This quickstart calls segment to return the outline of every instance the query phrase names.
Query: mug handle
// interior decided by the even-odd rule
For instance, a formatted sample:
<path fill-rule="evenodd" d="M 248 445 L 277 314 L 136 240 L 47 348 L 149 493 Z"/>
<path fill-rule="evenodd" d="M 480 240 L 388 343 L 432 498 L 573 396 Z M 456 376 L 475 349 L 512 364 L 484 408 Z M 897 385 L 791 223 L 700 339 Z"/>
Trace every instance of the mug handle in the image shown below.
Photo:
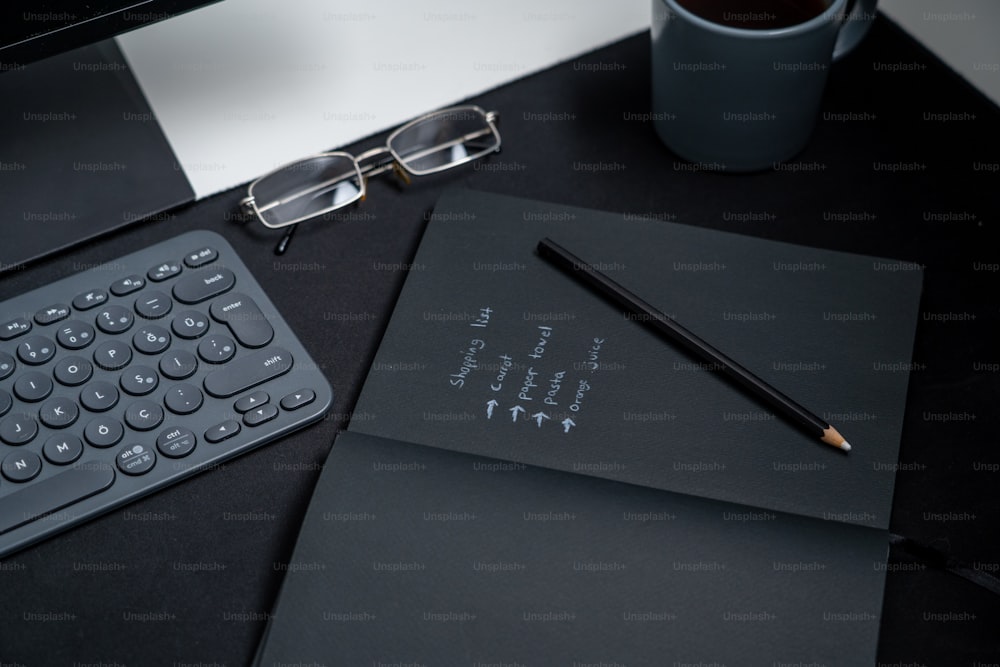
<path fill-rule="evenodd" d="M 839 33 L 833 55 L 833 61 L 837 61 L 848 54 L 857 46 L 867 33 L 876 15 L 876 8 L 877 0 L 856 0 Z"/>

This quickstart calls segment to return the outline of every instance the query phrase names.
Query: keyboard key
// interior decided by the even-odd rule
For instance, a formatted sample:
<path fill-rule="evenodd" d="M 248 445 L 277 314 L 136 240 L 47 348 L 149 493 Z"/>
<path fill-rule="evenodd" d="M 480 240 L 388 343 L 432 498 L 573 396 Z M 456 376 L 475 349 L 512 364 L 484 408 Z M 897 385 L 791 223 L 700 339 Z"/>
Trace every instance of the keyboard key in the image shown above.
<path fill-rule="evenodd" d="M 178 281 L 174 286 L 172 291 L 174 298 L 183 303 L 190 304 L 199 303 L 213 297 L 225 293 L 235 285 L 235 275 L 231 270 L 224 268 L 207 268 L 194 271 Z"/>
<path fill-rule="evenodd" d="M 0 340 L 9 340 L 26 333 L 31 330 L 32 325 L 30 321 L 23 317 L 19 317 L 0 325 Z"/>
<path fill-rule="evenodd" d="M 83 445 L 81 440 L 77 436 L 70 434 L 58 434 L 50 437 L 45 443 L 42 450 L 44 457 L 51 463 L 58 465 L 67 465 L 78 459 L 83 454 Z"/>
<path fill-rule="evenodd" d="M 276 406 L 269 404 L 252 410 L 243 415 L 243 423 L 250 427 L 257 426 L 273 419 L 278 416 L 278 410 Z"/>
<path fill-rule="evenodd" d="M 286 396 L 281 399 L 280 404 L 281 408 L 287 411 L 293 411 L 311 403 L 315 400 L 316 396 L 314 392 L 310 389 L 302 389 Z"/>
<path fill-rule="evenodd" d="M 0 390 L 0 418 L 4 415 L 11 409 L 13 402 L 11 395 L 7 392 L 1 389 Z"/>
<path fill-rule="evenodd" d="M 191 252 L 186 255 L 183 262 L 190 268 L 197 268 L 214 261 L 218 258 L 218 254 L 217 250 L 207 246 Z"/>
<path fill-rule="evenodd" d="M 80 397 L 80 401 L 85 408 L 93 412 L 102 412 L 108 410 L 118 403 L 119 393 L 115 387 L 109 383 L 104 381 L 95 381 L 86 386 L 81 392 Z"/>
<path fill-rule="evenodd" d="M 288 372 L 293 366 L 292 354 L 282 347 L 272 346 L 251 354 L 244 356 L 225 367 L 210 374 L 203 379 L 206 392 L 217 398 L 228 398 L 269 380 Z"/>
<path fill-rule="evenodd" d="M 158 385 L 159 379 L 155 371 L 151 368 L 147 366 L 134 366 L 126 372 L 122 374 L 119 383 L 122 389 L 127 393 L 134 396 L 140 396 L 145 395 L 153 391 Z"/>
<path fill-rule="evenodd" d="M 270 343 L 273 338 L 274 330 L 256 303 L 249 296 L 239 293 L 234 293 L 223 299 L 215 300 L 210 309 L 210 313 L 215 320 L 227 324 L 231 332 L 242 345 L 253 348 L 261 347 Z"/>
<path fill-rule="evenodd" d="M 48 338 L 36 335 L 28 337 L 17 346 L 17 356 L 22 362 L 32 365 L 39 365 L 45 363 L 53 358 L 55 354 L 55 342 Z"/>
<path fill-rule="evenodd" d="M 183 270 L 179 262 L 164 262 L 148 270 L 147 277 L 154 282 L 161 282 L 179 274 Z"/>
<path fill-rule="evenodd" d="M 198 346 L 198 355 L 208 363 L 219 364 L 227 362 L 234 356 L 236 351 L 235 342 L 231 339 L 225 336 L 214 334 L 202 341 Z"/>
<path fill-rule="evenodd" d="M 109 298 L 107 292 L 103 290 L 90 290 L 75 297 L 72 301 L 72 306 L 76 309 L 82 311 L 94 308 L 106 302 Z"/>
<path fill-rule="evenodd" d="M 169 347 L 171 340 L 171 334 L 165 329 L 155 325 L 150 325 L 140 328 L 133 337 L 133 345 L 140 352 L 148 355 L 159 354 Z"/>
<path fill-rule="evenodd" d="M 164 396 L 164 403 L 169 410 L 174 413 L 180 415 L 185 415 L 190 414 L 198 410 L 201 406 L 203 402 L 203 394 L 198 388 L 186 383 L 182 383 L 174 386 L 169 389 Z"/>
<path fill-rule="evenodd" d="M 59 303 L 49 306 L 38 311 L 34 316 L 35 322 L 40 325 L 48 325 L 69 317 L 71 311 L 68 305 Z"/>
<path fill-rule="evenodd" d="M 71 468 L 61 473 L 39 481 L 3 498 L 4 512 L 0 513 L 0 535 L 40 517 L 56 511 L 108 489 L 112 484 L 115 478 L 113 469 L 106 465 L 94 465 Z"/>
<path fill-rule="evenodd" d="M 132 293 L 141 289 L 146 286 L 146 279 L 138 275 L 134 274 L 118 280 L 113 283 L 110 288 L 111 293 L 119 297 Z"/>
<path fill-rule="evenodd" d="M 116 461 L 119 470 L 128 475 L 136 476 L 144 474 L 151 470 L 155 464 L 156 458 L 155 452 L 151 449 L 141 444 L 134 444 L 124 448 L 117 454 Z"/>
<path fill-rule="evenodd" d="M 104 332 L 110 334 L 114 334 L 121 333 L 128 330 L 133 325 L 134 317 L 130 310 L 119 305 L 111 305 L 104 308 L 97 314 L 96 323 L 99 329 Z"/>
<path fill-rule="evenodd" d="M 198 361 L 196 357 L 189 352 L 182 350 L 172 351 L 162 357 L 159 363 L 160 373 L 169 379 L 178 380 L 185 379 L 194 374 L 198 367 Z"/>
<path fill-rule="evenodd" d="M 227 420 L 207 430 L 204 435 L 206 441 L 210 443 L 217 443 L 236 435 L 240 432 L 241 427 L 238 422 L 231 420 Z"/>
<path fill-rule="evenodd" d="M 158 319 L 168 314 L 172 307 L 172 302 L 169 296 L 162 292 L 158 291 L 152 291 L 144 294 L 137 298 L 134 305 L 135 311 L 141 316 L 147 319 Z"/>
<path fill-rule="evenodd" d="M 89 380 L 92 375 L 93 367 L 91 363 L 82 357 L 76 356 L 72 356 L 64 358 L 55 365 L 54 372 L 55 379 L 61 384 L 68 386 L 78 386 L 83 384 Z"/>
<path fill-rule="evenodd" d="M 40 401 L 47 397 L 52 391 L 53 385 L 48 376 L 36 371 L 31 371 L 23 374 L 17 378 L 13 386 L 14 395 L 23 401 L 28 402 L 35 402 Z"/>
<path fill-rule="evenodd" d="M 163 432 L 159 435 L 156 441 L 157 448 L 161 454 L 170 458 L 180 458 L 186 456 L 192 452 L 196 445 L 196 438 L 193 432 L 185 428 L 175 428 Z"/>
<path fill-rule="evenodd" d="M 131 428 L 138 431 L 147 431 L 157 427 L 162 423 L 164 415 L 163 410 L 159 405 L 148 400 L 139 400 L 134 402 L 126 408 L 125 415 L 125 423 Z"/>
<path fill-rule="evenodd" d="M 171 327 L 175 335 L 185 339 L 195 339 L 200 337 L 207 332 L 209 325 L 207 316 L 197 311 L 191 310 L 187 310 L 176 315 L 172 323 Z"/>
<path fill-rule="evenodd" d="M 118 443 L 124 437 L 124 429 L 121 423 L 111 417 L 105 416 L 101 416 L 88 423 L 84 431 L 84 436 L 88 443 L 95 447 L 104 448 L 112 446 Z"/>
<path fill-rule="evenodd" d="M 9 445 L 15 446 L 19 446 L 30 442 L 38 434 L 38 425 L 29 415 L 21 414 L 11 414 L 4 418 L 0 425 L 0 440 Z"/>
<path fill-rule="evenodd" d="M 14 358 L 5 352 L 0 352 L 0 380 L 6 379 L 8 377 L 14 372 L 16 366 Z"/>
<path fill-rule="evenodd" d="M 65 397 L 57 397 L 48 401 L 42 405 L 39 411 L 39 418 L 42 423 L 50 428 L 57 429 L 65 428 L 73 424 L 77 419 L 79 415 L 79 409 L 75 402 Z"/>
<path fill-rule="evenodd" d="M 94 328 L 87 323 L 77 320 L 73 320 L 61 326 L 57 334 L 57 340 L 59 344 L 68 349 L 75 350 L 81 349 L 87 346 L 93 342 L 95 333 Z"/>
<path fill-rule="evenodd" d="M 42 464 L 40 459 L 35 453 L 28 451 L 22 452 L 13 452 L 7 455 L 0 464 L 0 470 L 5 478 L 11 481 L 20 483 L 29 481 L 38 475 L 41 470 Z"/>
<path fill-rule="evenodd" d="M 262 391 L 257 391 L 234 402 L 234 409 L 240 413 L 244 413 L 261 405 L 268 403 L 270 399 L 267 393 Z"/>
<path fill-rule="evenodd" d="M 126 366 L 131 362 L 132 356 L 131 348 L 123 342 L 116 340 L 112 340 L 100 344 L 95 350 L 93 355 L 94 361 L 99 367 L 109 371 L 120 370 Z"/>

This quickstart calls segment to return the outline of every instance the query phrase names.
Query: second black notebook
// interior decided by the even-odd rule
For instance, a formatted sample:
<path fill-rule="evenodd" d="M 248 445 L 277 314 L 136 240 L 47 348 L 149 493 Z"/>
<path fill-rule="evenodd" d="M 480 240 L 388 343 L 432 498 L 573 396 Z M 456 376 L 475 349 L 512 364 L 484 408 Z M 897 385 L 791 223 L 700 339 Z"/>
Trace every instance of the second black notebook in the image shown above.
<path fill-rule="evenodd" d="M 887 549 L 887 530 L 921 283 L 920 268 L 906 262 L 841 253 L 656 221 L 472 192 L 451 192 L 435 209 L 352 418 L 350 432 L 338 438 L 318 484 L 261 655 L 262 664 L 312 660 L 334 664 L 505 665 L 871 665 L 875 658 Z M 534 246 L 545 235 L 561 243 L 837 426 L 856 447 L 847 455 L 803 434 L 721 378 L 537 257 Z"/>

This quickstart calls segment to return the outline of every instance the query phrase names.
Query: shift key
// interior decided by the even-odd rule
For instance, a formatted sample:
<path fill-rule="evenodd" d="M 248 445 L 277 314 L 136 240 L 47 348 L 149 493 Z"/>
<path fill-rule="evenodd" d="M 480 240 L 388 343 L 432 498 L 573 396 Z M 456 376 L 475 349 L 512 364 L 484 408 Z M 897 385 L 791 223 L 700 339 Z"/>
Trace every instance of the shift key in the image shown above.
<path fill-rule="evenodd" d="M 273 338 L 274 331 L 267 319 L 253 299 L 243 293 L 234 293 L 214 301 L 209 312 L 216 321 L 227 324 L 236 339 L 244 346 L 254 348 L 261 347 L 270 343 Z"/>
<path fill-rule="evenodd" d="M 293 360 L 291 353 L 280 347 L 272 346 L 238 358 L 224 367 L 207 375 L 204 380 L 204 387 L 207 393 L 218 398 L 227 398 L 286 373 L 292 368 Z"/>

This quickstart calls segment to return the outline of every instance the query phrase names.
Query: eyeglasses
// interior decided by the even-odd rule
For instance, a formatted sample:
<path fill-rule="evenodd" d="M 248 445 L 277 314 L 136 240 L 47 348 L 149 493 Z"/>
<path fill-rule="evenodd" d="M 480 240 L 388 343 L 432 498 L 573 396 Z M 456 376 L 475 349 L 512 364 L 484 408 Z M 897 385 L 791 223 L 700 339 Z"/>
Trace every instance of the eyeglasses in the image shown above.
<path fill-rule="evenodd" d="M 392 132 L 384 146 L 373 148 L 356 156 L 340 151 L 322 153 L 284 165 L 253 181 L 240 207 L 270 229 L 289 228 L 274 252 L 281 255 L 286 250 L 298 223 L 320 217 L 364 199 L 368 177 L 392 171 L 408 184 L 411 177 L 438 173 L 478 159 L 499 150 L 501 141 L 497 127 L 498 115 L 495 111 L 487 112 L 474 104 L 439 110 L 417 118 Z"/>

